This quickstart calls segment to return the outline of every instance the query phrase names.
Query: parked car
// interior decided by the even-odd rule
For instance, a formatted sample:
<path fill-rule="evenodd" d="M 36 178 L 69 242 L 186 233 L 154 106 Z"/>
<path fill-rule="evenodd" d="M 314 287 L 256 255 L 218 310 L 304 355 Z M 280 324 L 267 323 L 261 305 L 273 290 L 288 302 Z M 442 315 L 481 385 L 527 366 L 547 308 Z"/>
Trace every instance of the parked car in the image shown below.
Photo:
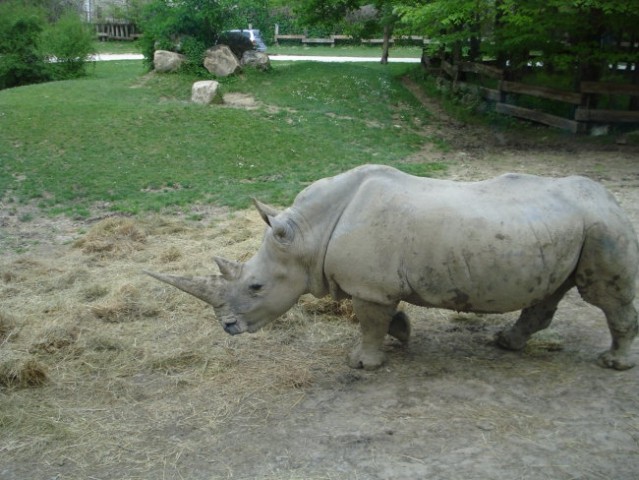
<path fill-rule="evenodd" d="M 230 30 L 224 33 L 240 34 L 245 37 L 249 39 L 252 44 L 254 49 L 260 52 L 266 52 L 267 48 L 263 40 L 261 35 L 260 30 L 254 29 L 237 29 L 235 30 Z"/>

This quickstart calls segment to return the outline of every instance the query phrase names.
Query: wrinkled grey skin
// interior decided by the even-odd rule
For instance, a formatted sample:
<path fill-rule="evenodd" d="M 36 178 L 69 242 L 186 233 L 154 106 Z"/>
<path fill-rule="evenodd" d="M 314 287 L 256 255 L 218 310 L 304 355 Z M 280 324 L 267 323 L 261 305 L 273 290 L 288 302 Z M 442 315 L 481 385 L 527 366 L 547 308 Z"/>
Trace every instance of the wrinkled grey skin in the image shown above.
<path fill-rule="evenodd" d="M 231 334 L 256 331 L 288 310 L 304 292 L 320 297 L 329 293 L 336 299 L 350 297 L 361 326 L 362 340 L 349 359 L 352 367 L 374 369 L 385 361 L 381 346 L 387 332 L 405 342 L 411 333 L 408 318 L 396 308 L 401 300 L 417 305 L 480 313 L 502 313 L 522 309 L 518 322 L 497 336 L 498 345 L 513 350 L 523 349 L 530 335 L 549 326 L 560 299 L 575 285 L 583 299 L 605 312 L 612 337 L 612 347 L 598 358 L 600 365 L 622 370 L 633 366 L 626 358 L 637 331 L 637 312 L 633 304 L 639 260 L 637 237 L 626 215 L 608 192 L 598 184 L 581 176 L 555 179 L 509 174 L 482 182 L 466 183 L 414 177 L 389 167 L 368 165 L 316 182 L 300 193 L 291 207 L 281 212 L 256 201 L 256 206 L 268 226 L 261 247 L 254 257 L 242 264 L 216 258 L 222 276 L 192 278 L 150 274 L 212 304 L 224 330 Z"/>

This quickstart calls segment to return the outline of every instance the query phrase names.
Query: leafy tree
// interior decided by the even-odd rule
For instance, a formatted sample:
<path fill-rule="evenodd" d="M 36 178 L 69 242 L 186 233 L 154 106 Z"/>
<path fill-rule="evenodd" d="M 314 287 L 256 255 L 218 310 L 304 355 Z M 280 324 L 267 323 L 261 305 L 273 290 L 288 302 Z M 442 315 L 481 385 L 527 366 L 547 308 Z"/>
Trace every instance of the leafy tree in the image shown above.
<path fill-rule="evenodd" d="M 428 48 L 431 54 L 436 53 L 456 59 L 463 57 L 475 59 L 479 56 L 481 49 L 481 40 L 495 16 L 495 1 L 487 0 L 433 0 L 425 2 L 405 2 L 396 8 L 396 12 L 400 17 L 402 22 L 432 40 Z"/>
<path fill-rule="evenodd" d="M 619 61 L 637 62 L 639 55 L 637 49 L 621 49 L 620 44 L 624 41 L 632 43 L 637 41 L 636 26 L 639 22 L 639 3 L 622 0 L 440 0 L 420 1 L 404 0 L 396 9 L 403 23 L 421 31 L 432 40 L 430 52 L 456 59 L 478 60 L 486 57 L 495 58 L 500 66 L 505 67 L 515 76 L 529 63 L 531 51 L 537 55 L 536 60 L 543 63 L 546 68 L 577 72 L 576 79 L 581 80 L 595 80 L 601 76 L 605 65 Z"/>
<path fill-rule="evenodd" d="M 343 25 L 347 19 L 354 19 L 358 17 L 357 12 L 364 8 L 372 9 L 373 14 L 366 16 L 359 29 L 351 29 L 350 34 L 355 33 L 363 38 L 382 33 L 383 37 L 383 45 L 381 63 L 387 63 L 389 54 L 390 42 L 396 24 L 399 18 L 395 12 L 396 0 L 389 0 L 298 0 L 295 7 L 303 22 L 309 25 L 322 25 L 334 29 L 336 25 Z"/>

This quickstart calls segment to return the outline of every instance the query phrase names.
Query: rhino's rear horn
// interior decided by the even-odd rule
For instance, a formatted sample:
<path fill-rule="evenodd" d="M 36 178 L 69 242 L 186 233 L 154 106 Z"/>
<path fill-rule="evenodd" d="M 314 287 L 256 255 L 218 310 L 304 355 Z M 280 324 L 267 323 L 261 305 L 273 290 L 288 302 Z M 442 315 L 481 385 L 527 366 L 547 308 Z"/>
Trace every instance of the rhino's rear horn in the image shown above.
<path fill-rule="evenodd" d="M 144 270 L 145 273 L 158 280 L 171 285 L 204 301 L 215 307 L 223 306 L 222 281 L 219 276 L 199 277 L 184 277 L 172 275 L 161 274 Z"/>
<path fill-rule="evenodd" d="M 261 202 L 254 197 L 252 197 L 253 203 L 260 215 L 264 222 L 271 226 L 272 226 L 271 221 L 271 217 L 276 217 L 280 212 L 275 208 L 271 206 Z"/>
<path fill-rule="evenodd" d="M 241 269 L 241 265 L 240 263 L 225 259 L 221 257 L 215 256 L 214 260 L 218 266 L 223 278 L 228 281 L 231 281 L 239 277 Z"/>

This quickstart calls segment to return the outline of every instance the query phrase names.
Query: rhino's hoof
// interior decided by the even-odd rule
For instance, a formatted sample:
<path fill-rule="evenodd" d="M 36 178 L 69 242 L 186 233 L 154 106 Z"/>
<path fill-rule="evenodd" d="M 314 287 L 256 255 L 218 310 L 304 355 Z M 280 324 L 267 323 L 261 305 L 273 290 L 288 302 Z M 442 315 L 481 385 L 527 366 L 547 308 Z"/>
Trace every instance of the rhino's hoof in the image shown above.
<path fill-rule="evenodd" d="M 636 365 L 624 358 L 620 358 L 610 351 L 606 351 L 598 357 L 598 364 L 605 368 L 610 368 L 621 371 L 626 370 L 632 368 Z"/>
<path fill-rule="evenodd" d="M 498 333 L 495 338 L 495 341 L 498 346 L 505 349 L 510 350 L 518 351 L 523 350 L 526 344 L 526 340 L 514 339 L 509 330 L 505 330 Z"/>
<path fill-rule="evenodd" d="M 356 369 L 374 370 L 380 367 L 385 362 L 385 355 L 382 351 L 369 352 L 365 352 L 359 347 L 350 355 L 349 366 Z"/>
<path fill-rule="evenodd" d="M 411 331 L 411 327 L 409 319 L 407 315 L 403 312 L 399 311 L 393 317 L 389 326 L 388 334 L 405 344 L 408 343 L 410 337 Z"/>

